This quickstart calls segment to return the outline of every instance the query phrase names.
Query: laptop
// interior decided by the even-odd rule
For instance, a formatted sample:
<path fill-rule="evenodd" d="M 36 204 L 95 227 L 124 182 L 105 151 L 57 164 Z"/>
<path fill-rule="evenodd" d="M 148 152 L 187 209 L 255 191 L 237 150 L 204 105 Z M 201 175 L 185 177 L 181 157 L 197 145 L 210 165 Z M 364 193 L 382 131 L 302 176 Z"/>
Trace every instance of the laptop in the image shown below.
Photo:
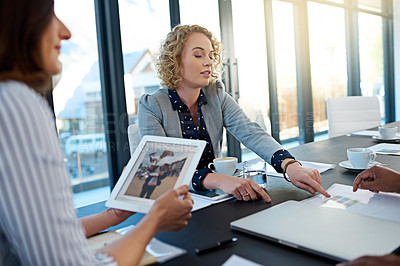
<path fill-rule="evenodd" d="M 295 201 L 288 201 L 234 221 L 230 223 L 231 229 L 240 231 L 295 248 L 340 261 L 345 261 L 352 260 L 364 255 L 382 255 L 390 253 L 398 249 L 400 245 L 400 223 L 368 216 L 353 213 L 342 209 L 328 208 Z"/>

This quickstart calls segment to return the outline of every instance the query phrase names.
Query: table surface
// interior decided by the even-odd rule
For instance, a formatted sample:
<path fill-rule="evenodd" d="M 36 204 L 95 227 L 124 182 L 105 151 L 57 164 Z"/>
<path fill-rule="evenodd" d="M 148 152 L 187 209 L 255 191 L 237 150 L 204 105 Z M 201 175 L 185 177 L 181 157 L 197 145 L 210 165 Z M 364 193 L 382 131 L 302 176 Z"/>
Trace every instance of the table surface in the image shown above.
<path fill-rule="evenodd" d="M 266 189 L 273 202 L 269 204 L 262 200 L 247 202 L 232 200 L 211 206 L 194 212 L 188 226 L 177 232 L 159 233 L 156 238 L 170 244 L 186 249 L 187 254 L 169 261 L 164 265 L 220 265 L 228 259 L 231 255 L 235 254 L 261 264 L 266 265 L 334 265 L 338 262 L 329 259 L 285 246 L 277 243 L 238 232 L 230 229 L 230 222 L 288 200 L 303 200 L 313 195 L 297 188 L 282 178 L 268 176 Z M 345 169 L 339 166 L 340 162 L 347 160 L 346 149 L 353 147 L 369 147 L 378 143 L 369 137 L 343 136 L 317 142 L 309 143 L 289 149 L 295 159 L 326 163 L 334 163 L 336 167 L 322 174 L 322 186 L 326 189 L 335 183 L 351 185 L 357 173 Z M 195 252 L 195 248 L 233 237 L 238 237 L 237 243 L 226 248 L 199 256 Z M 400 171 L 399 157 L 387 155 L 377 155 L 376 161 L 387 164 L 389 168 Z M 105 209 L 104 202 L 78 208 L 78 217 L 98 212 Z M 136 214 L 114 229 L 137 223 L 144 215 Z M 268 227 L 268 220 L 264 224 Z M 293 226 L 297 225 L 294 219 Z M 393 123 L 399 126 L 400 123 Z"/>

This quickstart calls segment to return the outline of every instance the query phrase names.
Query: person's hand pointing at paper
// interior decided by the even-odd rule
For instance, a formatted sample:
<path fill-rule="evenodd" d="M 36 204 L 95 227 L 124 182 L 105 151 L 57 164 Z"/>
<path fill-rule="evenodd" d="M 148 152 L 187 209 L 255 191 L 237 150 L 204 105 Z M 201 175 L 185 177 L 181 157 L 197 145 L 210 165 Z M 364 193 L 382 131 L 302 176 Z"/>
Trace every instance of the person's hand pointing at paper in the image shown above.
<path fill-rule="evenodd" d="M 359 189 L 367 189 L 373 192 L 393 192 L 400 193 L 400 173 L 385 167 L 381 166 L 374 166 L 359 174 L 356 178 L 353 183 L 353 191 L 355 192 Z M 383 256 L 363 256 L 352 261 L 338 264 L 339 266 L 343 266 L 378 265 L 383 265 L 387 266 L 396 265 L 400 265 L 400 256 L 393 254 L 388 254 Z"/>

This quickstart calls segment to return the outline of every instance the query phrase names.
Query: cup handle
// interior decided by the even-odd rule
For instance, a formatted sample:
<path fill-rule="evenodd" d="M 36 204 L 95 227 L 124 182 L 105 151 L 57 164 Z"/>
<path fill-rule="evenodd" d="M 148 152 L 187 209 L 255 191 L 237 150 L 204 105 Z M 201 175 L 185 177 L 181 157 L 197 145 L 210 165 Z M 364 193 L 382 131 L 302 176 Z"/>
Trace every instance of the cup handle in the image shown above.
<path fill-rule="evenodd" d="M 209 163 L 208 166 L 208 167 L 211 171 L 215 173 L 216 170 L 214 164 L 213 163 Z"/>
<path fill-rule="evenodd" d="M 374 162 L 375 161 L 377 156 L 375 152 L 372 152 L 370 155 L 370 163 Z"/>

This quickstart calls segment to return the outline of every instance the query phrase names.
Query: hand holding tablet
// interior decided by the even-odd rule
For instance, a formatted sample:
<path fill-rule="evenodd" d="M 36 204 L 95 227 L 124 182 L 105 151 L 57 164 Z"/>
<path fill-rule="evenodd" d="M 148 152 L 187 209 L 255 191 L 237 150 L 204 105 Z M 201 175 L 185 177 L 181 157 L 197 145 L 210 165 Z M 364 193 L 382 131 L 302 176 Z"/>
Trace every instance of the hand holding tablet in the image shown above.
<path fill-rule="evenodd" d="M 200 158 L 206 144 L 206 141 L 176 138 L 153 136 L 144 136 L 139 144 L 114 188 L 105 206 L 119 209 L 137 212 L 145 213 L 149 212 L 155 201 L 158 197 L 168 191 L 183 185 L 189 184 Z"/>

